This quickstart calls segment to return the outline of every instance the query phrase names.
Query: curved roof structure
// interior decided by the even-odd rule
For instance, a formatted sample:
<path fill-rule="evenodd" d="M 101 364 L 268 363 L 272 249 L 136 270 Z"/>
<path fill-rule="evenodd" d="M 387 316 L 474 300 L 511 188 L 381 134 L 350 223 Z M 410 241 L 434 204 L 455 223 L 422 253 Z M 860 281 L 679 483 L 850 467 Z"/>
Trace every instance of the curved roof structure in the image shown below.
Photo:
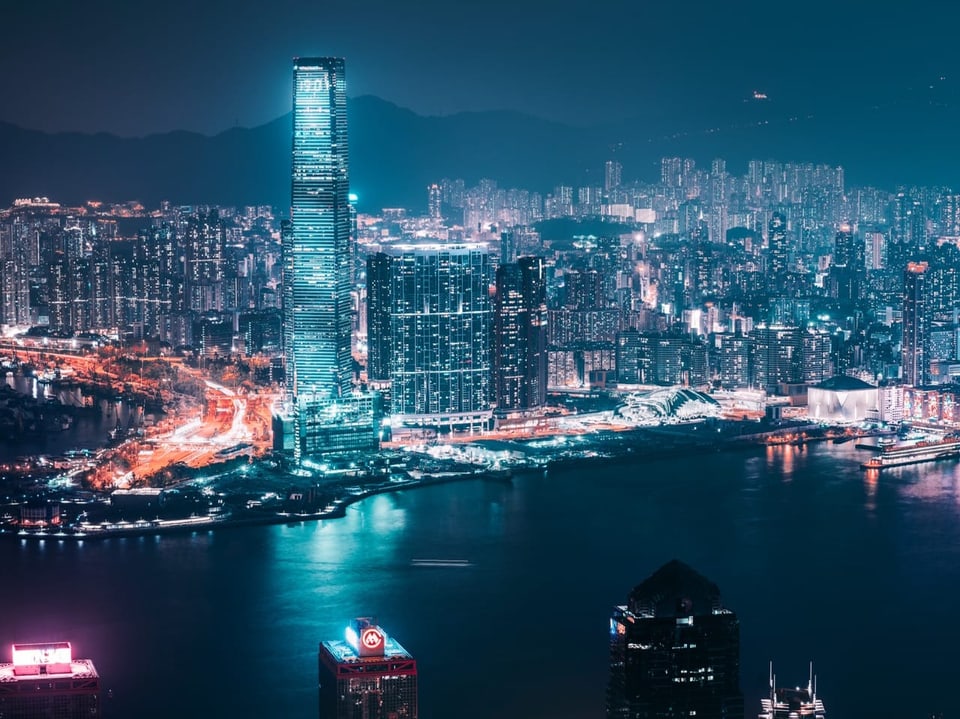
<path fill-rule="evenodd" d="M 827 379 L 814 386 L 815 388 L 833 391 L 850 391 L 870 389 L 876 389 L 875 386 L 854 377 L 840 375 Z"/>
<path fill-rule="evenodd" d="M 718 402 L 707 394 L 687 388 L 674 387 L 645 394 L 631 394 L 626 397 L 623 403 L 613 413 L 634 422 L 648 422 L 666 418 L 691 419 L 715 416 L 719 416 L 721 407 Z"/>

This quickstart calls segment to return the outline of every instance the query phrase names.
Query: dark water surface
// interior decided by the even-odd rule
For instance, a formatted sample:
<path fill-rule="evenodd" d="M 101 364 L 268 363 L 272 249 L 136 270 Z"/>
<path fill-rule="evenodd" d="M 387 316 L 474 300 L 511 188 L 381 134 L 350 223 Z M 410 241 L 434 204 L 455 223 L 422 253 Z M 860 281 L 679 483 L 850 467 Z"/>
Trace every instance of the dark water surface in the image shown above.
<path fill-rule="evenodd" d="M 345 519 L 300 525 L 246 528 L 178 537 L 122 539 L 80 545 L 0 543 L 0 646 L 16 641 L 72 640 L 80 655 L 92 658 L 115 697 L 107 702 L 107 718 L 216 717 L 316 717 L 317 641 L 341 636 L 347 619 L 373 614 L 419 660 L 422 719 L 586 719 L 604 716 L 608 613 L 639 582 L 667 560 L 680 557 L 720 585 L 725 604 L 741 617 L 741 676 L 748 716 L 757 716 L 771 658 L 783 683 L 805 683 L 808 660 L 815 660 L 821 694 L 830 717 L 926 717 L 936 710 L 955 717 L 960 698 L 953 683 L 960 626 L 956 605 L 960 589 L 960 465 L 948 462 L 895 469 L 869 481 L 857 465 L 866 455 L 851 443 L 706 456 L 628 466 L 607 466 L 519 477 L 512 484 L 472 481 L 374 497 L 350 508 Z M 468 559 L 470 568 L 411 567 L 411 558 Z"/>

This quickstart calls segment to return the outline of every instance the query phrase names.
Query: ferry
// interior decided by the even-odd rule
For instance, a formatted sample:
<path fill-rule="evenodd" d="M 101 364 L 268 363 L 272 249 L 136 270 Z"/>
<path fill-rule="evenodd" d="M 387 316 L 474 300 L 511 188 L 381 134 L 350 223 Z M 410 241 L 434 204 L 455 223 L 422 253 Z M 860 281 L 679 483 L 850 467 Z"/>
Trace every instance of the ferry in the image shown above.
<path fill-rule="evenodd" d="M 879 453 L 861 465 L 862 469 L 871 470 L 960 457 L 960 436 L 949 435 L 940 439 L 923 441 L 906 445 L 884 445 L 880 447 Z"/>

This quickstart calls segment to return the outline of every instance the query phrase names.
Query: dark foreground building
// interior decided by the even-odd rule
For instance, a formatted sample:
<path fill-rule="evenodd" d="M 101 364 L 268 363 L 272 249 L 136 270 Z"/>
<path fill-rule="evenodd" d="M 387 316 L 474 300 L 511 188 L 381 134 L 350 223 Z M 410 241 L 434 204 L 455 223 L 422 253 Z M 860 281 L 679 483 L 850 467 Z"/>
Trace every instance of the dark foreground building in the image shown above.
<path fill-rule="evenodd" d="M 739 684 L 739 623 L 735 614 L 721 606 L 719 588 L 684 563 L 674 560 L 661 568 L 631 591 L 627 605 L 616 607 L 610 622 L 611 666 L 607 712 L 608 719 L 666 719 L 695 717 L 699 719 L 741 719 L 744 715 L 743 697 Z"/>
<path fill-rule="evenodd" d="M 71 645 L 66 642 L 45 644 L 14 644 L 12 650 L 12 663 L 0 665 L 0 716 L 4 719 L 34 719 L 40 717 L 47 719 L 94 719 L 100 716 L 100 679 L 91 661 L 84 659 L 73 659 Z"/>
<path fill-rule="evenodd" d="M 360 618 L 352 622 L 346 631 L 346 641 L 333 640 L 321 642 L 319 650 L 319 683 L 320 719 L 416 719 L 418 715 L 416 660 L 398 643 L 387 635 L 371 618 Z"/>

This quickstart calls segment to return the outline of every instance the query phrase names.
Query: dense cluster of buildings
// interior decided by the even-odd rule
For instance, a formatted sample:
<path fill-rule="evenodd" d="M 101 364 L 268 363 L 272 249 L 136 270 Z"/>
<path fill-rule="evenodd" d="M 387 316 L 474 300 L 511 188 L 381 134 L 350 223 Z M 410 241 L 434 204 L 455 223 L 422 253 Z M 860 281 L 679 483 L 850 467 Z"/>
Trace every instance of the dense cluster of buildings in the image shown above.
<path fill-rule="evenodd" d="M 191 346 L 211 357 L 235 351 L 279 353 L 282 344 L 279 288 L 281 255 L 272 209 L 265 207 L 230 208 L 172 207 L 166 204 L 155 212 L 130 212 L 124 207 L 104 207 L 95 202 L 79 208 L 62 207 L 43 198 L 21 201 L 0 216 L 0 323 L 8 333 L 32 327 L 37 335 L 82 339 L 103 334 L 131 343 L 149 339 L 170 347 Z"/>
<path fill-rule="evenodd" d="M 960 373 L 960 196 L 948 188 L 849 188 L 840 167 L 757 161 L 737 175 L 720 159 L 703 169 L 689 158 L 664 158 L 657 182 L 627 182 L 616 159 L 604 164 L 603 186 L 558 186 L 548 194 L 444 178 L 426 189 L 426 214 L 388 208 L 376 215 L 358 215 L 349 188 L 349 157 L 343 60 L 301 57 L 295 61 L 290 221 L 279 221 L 269 208 L 164 207 L 150 212 L 132 205 L 64 208 L 43 198 L 20 201 L 0 215 L 0 324 L 8 331 L 78 339 L 102 336 L 191 350 L 207 357 L 262 354 L 272 359 L 268 381 L 286 378 L 287 408 L 276 424 L 282 445 L 301 458 L 320 452 L 374 448 L 387 433 L 419 428 L 434 431 L 475 431 L 543 413 L 549 393 L 673 384 L 695 388 L 754 389 L 802 403 L 811 389 L 839 375 L 880 387 L 868 416 L 889 420 L 927 414 L 905 387 L 936 393 L 938 416 L 952 416 L 950 394 L 939 397 Z M 820 418 L 842 401 L 818 399 Z M 567 220 L 583 221 L 571 232 Z"/>

